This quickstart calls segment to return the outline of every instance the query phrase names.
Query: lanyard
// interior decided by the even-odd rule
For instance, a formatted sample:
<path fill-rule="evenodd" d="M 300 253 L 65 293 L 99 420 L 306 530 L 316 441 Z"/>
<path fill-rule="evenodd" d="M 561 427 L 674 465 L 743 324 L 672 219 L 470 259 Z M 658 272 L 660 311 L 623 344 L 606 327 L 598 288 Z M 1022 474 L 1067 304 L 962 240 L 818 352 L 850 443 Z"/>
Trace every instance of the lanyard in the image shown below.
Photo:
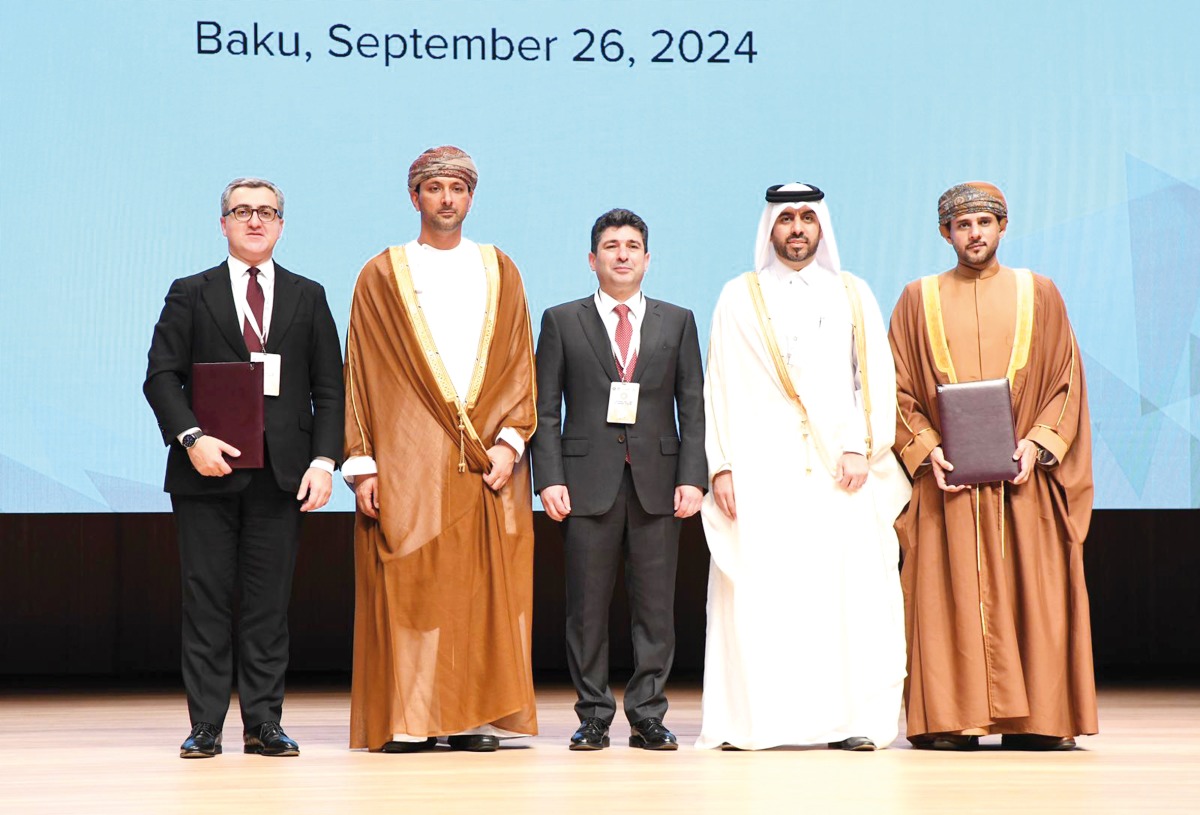
<path fill-rule="evenodd" d="M 243 319 L 250 327 L 255 336 L 259 339 L 262 348 L 265 353 L 267 335 L 259 325 L 248 302 L 246 295 L 246 286 L 234 287 L 235 294 L 239 299 L 238 304 L 241 308 Z M 264 288 L 264 303 L 263 307 L 264 321 L 267 313 L 267 300 Z M 262 274 L 261 269 L 259 274 Z"/>

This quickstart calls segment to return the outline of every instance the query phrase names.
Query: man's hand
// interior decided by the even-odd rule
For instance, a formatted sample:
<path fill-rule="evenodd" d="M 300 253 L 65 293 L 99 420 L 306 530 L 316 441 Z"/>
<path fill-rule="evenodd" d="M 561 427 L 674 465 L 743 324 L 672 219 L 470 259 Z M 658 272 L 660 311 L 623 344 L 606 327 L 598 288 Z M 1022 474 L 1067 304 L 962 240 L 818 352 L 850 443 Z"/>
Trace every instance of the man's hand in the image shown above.
<path fill-rule="evenodd" d="M 499 442 L 486 451 L 492 465 L 488 473 L 484 474 L 483 479 L 485 484 L 494 491 L 499 491 L 507 484 L 511 476 L 517 456 L 513 448 L 503 442 Z"/>
<path fill-rule="evenodd" d="M 544 489 L 540 494 L 541 499 L 548 516 L 555 521 L 560 522 L 571 513 L 571 506 L 568 488 L 564 485 L 552 485 Z"/>
<path fill-rule="evenodd" d="M 694 515 L 700 508 L 703 497 L 702 491 L 697 487 L 690 485 L 678 485 L 674 492 L 674 516 L 682 519 Z"/>
<path fill-rule="evenodd" d="M 324 506 L 328 501 L 332 492 L 332 475 L 323 469 L 310 467 L 305 473 L 295 499 L 305 502 L 300 507 L 301 513 L 316 510 Z"/>
<path fill-rule="evenodd" d="M 206 435 L 200 437 L 187 452 L 194 469 L 203 476 L 218 477 L 230 474 L 233 470 L 224 459 L 222 454 L 227 454 L 235 459 L 241 455 L 239 450 L 213 436 Z"/>
<path fill-rule="evenodd" d="M 731 520 L 736 520 L 736 507 L 732 471 L 726 470 L 715 475 L 712 482 L 712 489 L 715 501 L 719 509 Z"/>
<path fill-rule="evenodd" d="M 379 501 L 378 474 L 356 475 L 354 481 L 354 489 L 356 496 L 356 504 L 358 511 L 372 519 L 378 520 Z"/>
<path fill-rule="evenodd" d="M 857 492 L 864 484 L 869 474 L 869 465 L 865 456 L 858 453 L 846 452 L 840 457 L 835 475 L 835 481 L 843 488 L 851 493 Z"/>
<path fill-rule="evenodd" d="M 966 485 L 953 486 L 947 484 L 945 478 L 945 473 L 953 470 L 954 468 L 945 458 L 941 447 L 939 446 L 933 449 L 930 454 L 929 459 L 937 484 L 941 490 L 952 493 L 961 491 L 966 488 Z"/>
<path fill-rule="evenodd" d="M 1016 450 L 1012 456 L 1013 460 L 1019 462 L 1019 471 L 1016 477 L 1010 481 L 1015 485 L 1021 485 L 1027 482 L 1031 476 L 1037 459 L 1038 447 L 1036 443 L 1028 439 L 1021 439 L 1018 443 Z"/>

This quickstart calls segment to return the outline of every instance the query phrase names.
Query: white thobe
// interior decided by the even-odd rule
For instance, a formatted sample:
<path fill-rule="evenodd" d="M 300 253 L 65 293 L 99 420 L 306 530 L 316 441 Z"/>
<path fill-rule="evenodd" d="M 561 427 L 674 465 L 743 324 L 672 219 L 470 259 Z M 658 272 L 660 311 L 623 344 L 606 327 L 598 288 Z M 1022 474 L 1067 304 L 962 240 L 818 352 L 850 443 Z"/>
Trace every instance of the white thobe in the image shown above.
<path fill-rule="evenodd" d="M 725 469 L 732 471 L 738 520 L 732 522 L 717 506 L 710 490 L 701 509 L 711 554 L 702 725 L 697 747 L 715 747 L 726 742 L 743 749 L 828 743 L 863 735 L 883 748 L 897 736 L 906 658 L 897 541 L 892 524 L 909 496 L 909 484 L 892 455 L 895 408 L 894 366 L 878 305 L 863 281 L 853 278 L 862 302 L 872 414 L 872 465 L 864 488 L 852 494 L 838 485 L 833 475 L 843 452 L 866 452 L 866 423 L 854 350 L 851 311 L 840 275 L 812 264 L 798 273 L 774 263 L 758 274 L 780 352 L 808 414 L 808 427 L 781 383 L 760 326 L 746 280 L 740 276 L 725 286 L 713 317 L 705 385 L 706 448 L 712 476 Z"/>

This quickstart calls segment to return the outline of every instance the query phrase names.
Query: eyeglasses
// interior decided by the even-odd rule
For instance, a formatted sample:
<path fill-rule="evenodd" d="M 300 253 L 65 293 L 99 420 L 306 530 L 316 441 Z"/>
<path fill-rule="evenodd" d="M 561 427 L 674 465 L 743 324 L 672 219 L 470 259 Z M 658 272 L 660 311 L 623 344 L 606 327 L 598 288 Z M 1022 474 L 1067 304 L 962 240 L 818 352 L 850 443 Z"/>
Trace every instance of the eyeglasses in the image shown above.
<path fill-rule="evenodd" d="M 266 206 L 255 208 L 245 205 L 240 205 L 225 212 L 223 216 L 228 216 L 232 215 L 235 220 L 239 222 L 248 222 L 254 214 L 257 214 L 260 220 L 265 223 L 273 222 L 278 218 L 282 217 L 282 213 L 274 207 Z"/>

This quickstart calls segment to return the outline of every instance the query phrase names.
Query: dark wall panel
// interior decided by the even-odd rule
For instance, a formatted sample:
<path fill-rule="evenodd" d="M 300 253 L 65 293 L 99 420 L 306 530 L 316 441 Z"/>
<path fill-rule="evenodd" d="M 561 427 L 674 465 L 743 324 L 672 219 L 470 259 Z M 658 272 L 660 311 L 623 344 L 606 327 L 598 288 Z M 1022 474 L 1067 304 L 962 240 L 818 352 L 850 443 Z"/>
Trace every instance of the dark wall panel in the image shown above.
<path fill-rule="evenodd" d="M 174 522 L 170 515 L 0 515 L 0 675 L 91 675 L 134 677 L 177 672 L 179 658 L 179 578 Z M 1101 676 L 1200 677 L 1200 510 L 1144 511 L 1096 511 L 1085 555 L 1091 600 L 1097 673 Z M 353 520 L 349 514 L 319 513 L 305 520 L 291 607 L 292 669 L 307 672 L 347 672 L 351 663 L 354 571 L 352 547 Z M 534 664 L 537 671 L 565 672 L 562 541 L 558 525 L 536 513 Z M 702 668 L 708 559 L 699 520 L 690 518 L 683 526 L 677 593 L 677 674 L 698 676 Z M 631 662 L 624 588 L 618 579 L 612 622 L 612 660 L 617 670 Z"/>

